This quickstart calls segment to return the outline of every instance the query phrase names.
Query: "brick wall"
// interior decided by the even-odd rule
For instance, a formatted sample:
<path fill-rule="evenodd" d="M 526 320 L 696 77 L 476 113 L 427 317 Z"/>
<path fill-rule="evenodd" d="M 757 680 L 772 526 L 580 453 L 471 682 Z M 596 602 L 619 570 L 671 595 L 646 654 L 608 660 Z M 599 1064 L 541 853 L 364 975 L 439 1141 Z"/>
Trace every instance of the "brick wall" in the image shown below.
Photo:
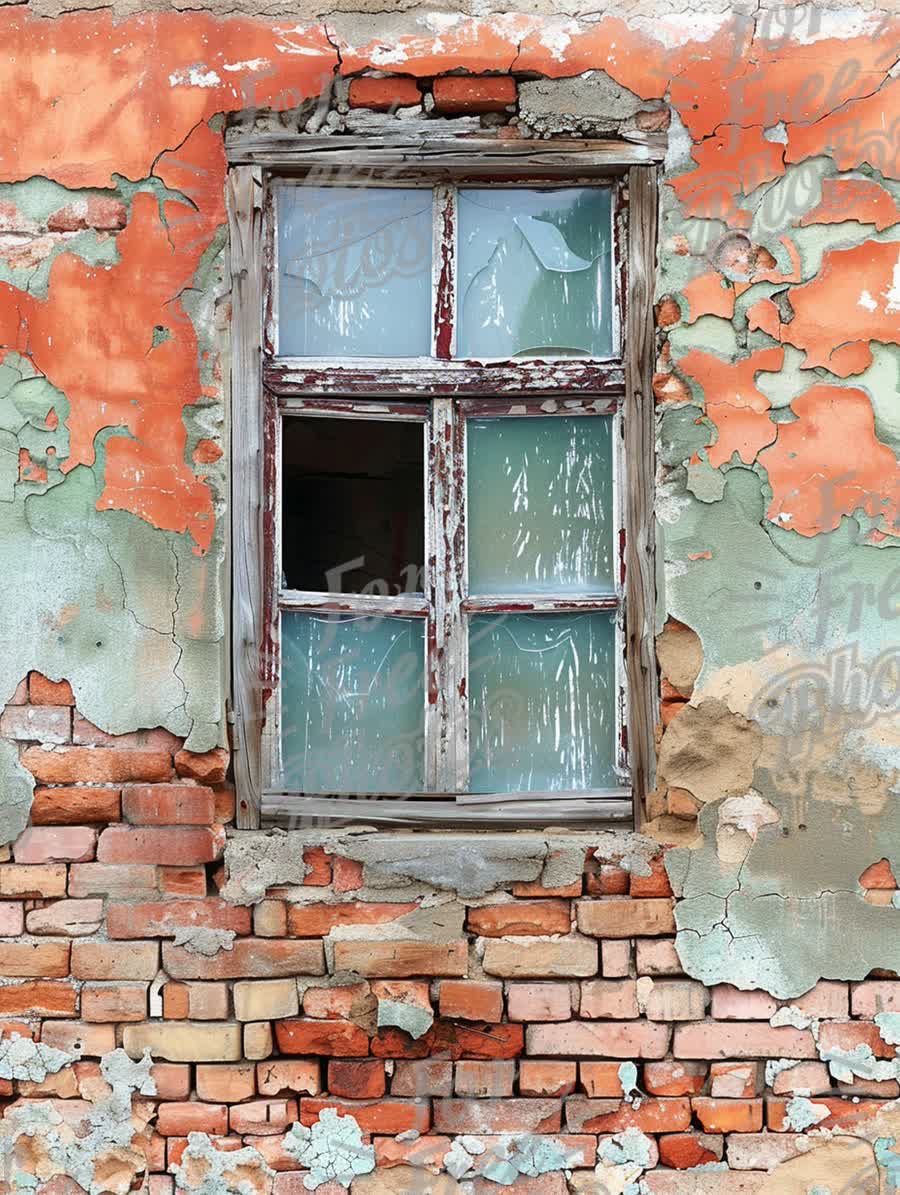
<path fill-rule="evenodd" d="M 763 992 L 704 986 L 683 974 L 675 948 L 673 901 L 661 854 L 638 875 L 587 850 L 583 877 L 562 889 L 521 882 L 466 906 L 462 931 L 413 928 L 448 893 L 374 899 L 359 863 L 309 847 L 303 887 L 272 889 L 252 909 L 223 901 L 225 825 L 234 811 L 222 751 L 191 757 L 174 737 L 155 730 L 113 739 L 80 719 L 68 687 L 32 674 L 3 715 L 5 733 L 15 736 L 38 785 L 33 822 L 0 862 L 0 1026 L 4 1038 L 27 1037 L 70 1056 L 54 1074 L 1 1081 L 6 1113 L 49 1099 L 64 1119 L 86 1124 L 103 1059 L 121 1045 L 134 1060 L 151 1050 L 155 1094 L 140 1097 L 148 1127 L 136 1146 L 134 1182 L 153 1195 L 169 1195 L 184 1170 L 189 1133 L 207 1133 L 217 1153 L 253 1147 L 246 1167 L 256 1190 L 299 1195 L 306 1173 L 284 1143 L 293 1123 L 311 1127 L 327 1108 L 354 1116 L 378 1169 L 355 1180 L 353 1191 L 456 1191 L 456 1173 L 476 1195 L 504 1189 L 479 1172 L 493 1165 L 513 1192 L 547 1195 L 605 1190 L 594 1168 L 622 1142 L 646 1145 L 645 1191 L 754 1192 L 774 1164 L 802 1152 L 804 1118 L 807 1130 L 852 1127 L 900 1093 L 897 1080 L 837 1082 L 820 1055 L 866 1047 L 877 1060 L 894 1058 L 873 1017 L 900 1008 L 900 980 L 885 976 L 858 983 L 823 982 L 788 1006 Z M 536 1135 L 563 1151 L 569 1168 L 536 1176 L 502 1171 L 515 1144 Z M 871 877 L 874 893 L 893 880 L 883 868 Z M 675 1171 L 706 1166 L 683 1188 Z M 44 1185 L 47 1194 L 82 1188 Z M 318 1188 L 335 1195 L 343 1184 Z"/>

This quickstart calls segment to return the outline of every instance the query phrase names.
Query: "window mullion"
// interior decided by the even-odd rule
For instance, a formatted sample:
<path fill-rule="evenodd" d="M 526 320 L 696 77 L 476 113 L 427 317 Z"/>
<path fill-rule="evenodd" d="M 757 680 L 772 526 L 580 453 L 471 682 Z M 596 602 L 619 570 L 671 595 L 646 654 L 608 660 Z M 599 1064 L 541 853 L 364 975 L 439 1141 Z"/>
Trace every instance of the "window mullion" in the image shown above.
<path fill-rule="evenodd" d="M 432 273 L 433 313 L 433 356 L 441 360 L 451 360 L 455 350 L 455 276 L 456 254 L 456 188 L 449 186 L 437 186 L 434 191 Z"/>
<path fill-rule="evenodd" d="M 426 729 L 430 784 L 433 790 L 450 793 L 465 791 L 468 775 L 468 710 L 466 672 L 466 641 L 462 599 L 464 591 L 464 515 L 463 422 L 456 418 L 452 399 L 435 399 L 433 405 L 429 497 L 428 590 L 434 614 L 429 636 Z"/>

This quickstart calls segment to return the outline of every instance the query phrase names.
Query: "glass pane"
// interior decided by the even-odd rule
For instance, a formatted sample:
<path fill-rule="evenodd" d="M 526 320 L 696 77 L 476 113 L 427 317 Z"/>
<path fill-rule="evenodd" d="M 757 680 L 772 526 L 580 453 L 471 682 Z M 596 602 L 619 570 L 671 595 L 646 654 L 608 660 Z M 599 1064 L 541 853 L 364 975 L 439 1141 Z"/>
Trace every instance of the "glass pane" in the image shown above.
<path fill-rule="evenodd" d="M 464 358 L 554 356 L 608 357 L 613 353 L 611 195 L 609 188 L 591 187 L 550 190 L 496 189 L 466 189 L 459 192 L 457 355 Z"/>
<path fill-rule="evenodd" d="M 361 420 L 285 417 L 282 436 L 282 575 L 286 588 L 329 592 L 389 594 L 423 591 L 424 527 L 424 424 Z"/>
<path fill-rule="evenodd" d="M 424 787 L 424 619 L 410 619 L 287 613 L 282 615 L 282 747 L 284 786 L 287 791 L 330 793 L 421 792 Z"/>
<path fill-rule="evenodd" d="M 467 506 L 469 590 L 473 595 L 584 592 L 607 592 L 613 590 L 612 420 L 602 416 L 547 416 L 471 420 L 467 422 L 468 497 Z"/>
<path fill-rule="evenodd" d="M 616 786 L 615 712 L 617 699 L 615 680 L 615 621 L 609 612 L 573 615 L 484 615 L 470 620 L 470 791 L 477 792 L 536 791 L 573 791 Z"/>
<path fill-rule="evenodd" d="M 277 205 L 279 354 L 287 356 L 370 356 L 381 357 L 431 355 L 431 321 L 432 191 L 425 189 L 367 188 L 331 188 L 299 185 L 279 188 Z"/>

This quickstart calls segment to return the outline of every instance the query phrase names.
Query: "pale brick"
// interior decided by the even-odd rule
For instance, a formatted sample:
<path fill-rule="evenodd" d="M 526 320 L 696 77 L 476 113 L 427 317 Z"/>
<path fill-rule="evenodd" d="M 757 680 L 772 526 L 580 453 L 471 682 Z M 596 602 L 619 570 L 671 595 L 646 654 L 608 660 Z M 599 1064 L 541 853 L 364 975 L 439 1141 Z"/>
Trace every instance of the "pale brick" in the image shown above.
<path fill-rule="evenodd" d="M 554 1056 L 559 1055 L 632 1059 L 645 1058 L 654 1059 L 663 1058 L 667 1053 L 671 1032 L 669 1025 L 635 1021 L 631 1022 L 574 1022 L 531 1026 L 526 1031 L 527 1053 L 533 1056 Z"/>
<path fill-rule="evenodd" d="M 66 942 L 31 943 L 25 942 L 0 942 L 0 976 L 7 978 L 62 978 L 69 975 L 70 944 Z"/>
<path fill-rule="evenodd" d="M 23 932 L 25 919 L 23 903 L 14 901 L 2 901 L 0 905 L 0 937 L 17 937 Z"/>
<path fill-rule="evenodd" d="M 507 1004 L 509 1021 L 518 1022 L 548 1022 L 569 1020 L 572 1014 L 572 989 L 568 983 L 512 983 L 507 986 Z"/>
<path fill-rule="evenodd" d="M 99 1058 L 116 1048 L 116 1027 L 111 1024 L 96 1024 L 57 1020 L 45 1022 L 41 1030 L 41 1040 L 44 1044 L 77 1056 Z"/>
<path fill-rule="evenodd" d="M 334 971 L 351 971 L 364 976 L 403 978 L 421 975 L 432 977 L 466 977 L 468 970 L 468 943 L 463 940 L 441 943 L 398 940 L 363 940 L 345 941 L 339 940 L 334 943 Z M 310 946 L 319 944 L 310 942 Z"/>
<path fill-rule="evenodd" d="M 547 941 L 533 940 L 515 942 L 493 939 L 486 940 L 482 965 L 486 973 L 506 978 L 547 977 L 573 978 L 595 976 L 598 969 L 598 943 L 582 938 L 571 937 Z"/>
<path fill-rule="evenodd" d="M 497 1060 L 483 1061 L 471 1060 L 456 1062 L 454 1070 L 454 1091 L 457 1096 L 474 1098 L 495 1097 L 512 1097 L 517 1064 L 511 1060 Z"/>
<path fill-rule="evenodd" d="M 711 1015 L 718 1020 L 751 1020 L 756 1019 L 768 1021 L 778 1009 L 778 1002 L 766 992 L 759 990 L 743 991 L 726 983 L 712 987 L 712 996 Z"/>
<path fill-rule="evenodd" d="M 836 981 L 821 980 L 812 989 L 800 996 L 793 999 L 780 1002 L 782 1006 L 790 1005 L 798 1008 L 805 1015 L 820 1019 L 834 1019 L 845 1018 L 850 1015 L 849 1000 L 849 984 Z"/>
<path fill-rule="evenodd" d="M 210 1102 L 230 1104 L 253 1098 L 257 1094 L 256 1077 L 256 1064 L 251 1061 L 231 1064 L 198 1064 L 196 1071 L 196 1088 L 198 1099 Z"/>
<path fill-rule="evenodd" d="M 626 938 L 662 936 L 675 932 L 673 900 L 664 898 L 618 899 L 580 900 L 576 905 L 578 926 L 582 933 L 602 938 Z"/>
<path fill-rule="evenodd" d="M 710 1066 L 710 1096 L 719 1099 L 739 1099 L 754 1098 L 759 1094 L 761 1075 L 760 1063 L 756 1061 L 744 1062 L 716 1062 Z M 799 1064 L 803 1065 L 819 1065 L 817 1064 Z"/>
<path fill-rule="evenodd" d="M 108 896 L 131 899 L 153 898 L 158 895 L 157 870 L 154 866 L 145 864 L 119 864 L 88 863 L 72 865 L 69 871 L 69 895 L 78 898 L 95 896 L 99 897 Z M 0 883 L 2 883 L 2 868 L 0 868 Z"/>
<path fill-rule="evenodd" d="M 638 975 L 656 976 L 683 975 L 683 968 L 675 947 L 675 940 L 671 938 L 661 938 L 657 940 L 651 939 L 639 939 L 636 943 L 636 968 Z"/>
<path fill-rule="evenodd" d="M 561 1101 L 546 1099 L 487 1100 L 449 1099 L 435 1099 L 433 1107 L 435 1131 L 439 1133 L 458 1134 L 483 1133 L 551 1133 L 561 1131 Z"/>
<path fill-rule="evenodd" d="M 159 969 L 159 945 L 155 942 L 133 942 L 123 943 L 77 941 L 72 944 L 71 972 L 74 978 L 89 980 L 153 980 Z"/>
<path fill-rule="evenodd" d="M 793 1058 L 802 1059 L 818 1057 L 815 1042 L 809 1029 L 799 1030 L 789 1026 L 775 1028 L 761 1022 L 725 1022 L 701 1021 L 676 1026 L 673 1051 L 676 1058 L 714 1059 L 719 1058 Z"/>
<path fill-rule="evenodd" d="M 89 935 L 98 932 L 103 920 L 103 901 L 99 899 L 73 899 L 58 901 L 43 908 L 31 910 L 26 917 L 27 931 L 31 934 L 40 935 L 45 934 L 75 936 Z"/>
<path fill-rule="evenodd" d="M 37 705 L 8 706 L 0 716 L 0 737 L 22 741 L 31 741 L 49 744 L 61 744 L 69 742 L 71 738 L 71 709 L 67 706 Z"/>
<path fill-rule="evenodd" d="M 434 1058 L 422 1060 L 398 1060 L 395 1064 L 395 1069 L 391 1087 L 391 1095 L 405 1097 L 449 1097 L 452 1093 L 452 1063 Z"/>
<path fill-rule="evenodd" d="M 256 1021 L 271 1020 L 295 1016 L 299 1014 L 299 999 L 296 981 L 292 979 L 276 979 L 259 981 L 243 981 L 235 983 L 233 991 L 235 1018 L 240 1021 Z"/>
<path fill-rule="evenodd" d="M 81 991 L 81 1017 L 88 1022 L 139 1022 L 146 1019 L 148 1003 L 148 984 L 120 984 L 86 983 Z"/>
<path fill-rule="evenodd" d="M 172 1062 L 221 1062 L 240 1061 L 242 1054 L 241 1025 L 237 1024 L 218 1024 L 187 1022 L 161 1022 L 125 1026 L 123 1030 L 123 1046 L 132 1059 L 141 1059 L 144 1049 L 149 1048 L 153 1057 Z"/>
<path fill-rule="evenodd" d="M 580 1007 L 580 1016 L 589 1019 L 607 1019 L 622 1020 L 639 1017 L 637 997 L 636 981 L 629 979 L 623 980 L 595 980 L 581 984 Z"/>
<path fill-rule="evenodd" d="M 256 1080 L 259 1094 L 265 1096 L 276 1096 L 290 1093 L 297 1095 L 318 1095 L 321 1090 L 321 1068 L 318 1059 L 294 1059 L 292 1060 L 276 1060 L 256 1063 Z"/>
<path fill-rule="evenodd" d="M 274 1050 L 274 1040 L 272 1028 L 270 1022 L 257 1022 L 243 1025 L 243 1054 L 248 1059 L 265 1059 L 270 1057 Z"/>
<path fill-rule="evenodd" d="M 781 1163 L 808 1151 L 809 1139 L 802 1134 L 782 1133 L 764 1133 L 744 1134 L 736 1133 L 728 1136 L 726 1140 L 726 1154 L 729 1167 L 733 1170 L 742 1171 L 751 1170 L 767 1170 Z"/>
<path fill-rule="evenodd" d="M 13 848 L 15 862 L 21 864 L 41 864 L 59 862 L 86 862 L 93 858 L 97 840 L 97 831 L 89 826 L 34 826 L 25 830 L 16 841 Z"/>
<path fill-rule="evenodd" d="M 633 943 L 627 939 L 615 939 L 601 942 L 601 974 L 607 978 L 622 978 L 629 977 L 632 973 L 631 968 Z"/>
<path fill-rule="evenodd" d="M 900 1012 L 900 980 L 868 980 L 851 986 L 851 1006 L 853 1016 L 870 1018 L 882 1012 Z"/>
<path fill-rule="evenodd" d="M 44 899 L 66 895 L 67 871 L 65 864 L 34 865 L 6 863 L 0 865 L 0 896 L 9 897 Z"/>
<path fill-rule="evenodd" d="M 707 991 L 703 984 L 690 980 L 655 980 L 645 999 L 645 1014 L 650 1021 L 687 1021 L 704 1019 L 706 1012 Z"/>
<path fill-rule="evenodd" d="M 820 1062 L 801 1062 L 794 1066 L 780 1072 L 775 1076 L 772 1087 L 774 1094 L 778 1095 L 799 1092 L 810 1095 L 828 1094 L 832 1089 L 833 1085 L 827 1066 Z"/>

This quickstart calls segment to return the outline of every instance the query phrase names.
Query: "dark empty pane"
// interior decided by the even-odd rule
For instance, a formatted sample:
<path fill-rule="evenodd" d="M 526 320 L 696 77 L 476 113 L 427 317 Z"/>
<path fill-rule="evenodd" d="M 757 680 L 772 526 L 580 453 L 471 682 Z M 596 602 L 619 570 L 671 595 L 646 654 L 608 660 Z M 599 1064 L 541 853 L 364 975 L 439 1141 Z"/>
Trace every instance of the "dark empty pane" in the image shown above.
<path fill-rule="evenodd" d="M 431 316 L 432 194 L 429 189 L 320 187 L 301 185 L 278 189 L 279 353 L 290 356 L 415 356 L 430 354 Z"/>
<path fill-rule="evenodd" d="M 282 559 L 283 584 L 286 588 L 317 591 L 386 594 L 423 591 L 424 529 L 424 425 L 420 423 L 318 418 L 286 417 L 283 424 Z"/>

